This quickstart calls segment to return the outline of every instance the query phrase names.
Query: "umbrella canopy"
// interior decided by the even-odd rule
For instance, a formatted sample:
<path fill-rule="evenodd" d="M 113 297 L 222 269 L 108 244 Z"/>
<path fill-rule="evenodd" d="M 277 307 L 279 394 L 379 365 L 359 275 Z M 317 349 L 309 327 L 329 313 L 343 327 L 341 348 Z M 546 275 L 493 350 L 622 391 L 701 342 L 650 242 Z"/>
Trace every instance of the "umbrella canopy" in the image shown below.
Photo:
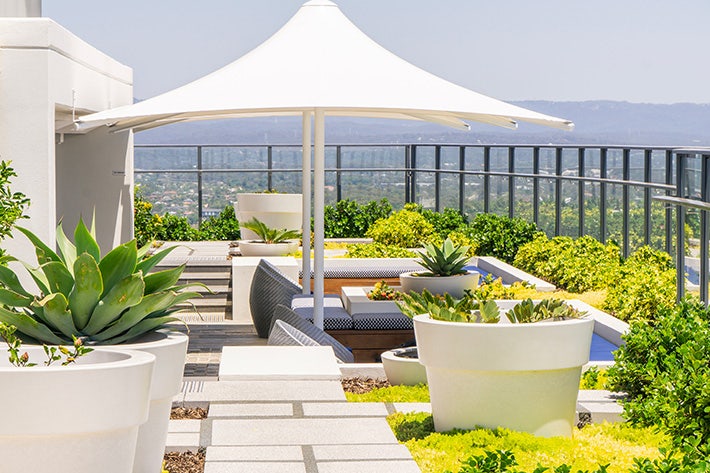
<path fill-rule="evenodd" d="M 285 115 L 303 115 L 304 176 L 303 195 L 310 197 L 311 117 L 314 117 L 314 272 L 315 322 L 322 327 L 323 258 L 324 144 L 324 115 L 356 116 L 422 120 L 460 128 L 469 128 L 464 119 L 513 129 L 522 121 L 568 130 L 574 127 L 570 121 L 542 114 L 506 103 L 469 90 L 438 77 L 411 64 L 380 46 L 350 22 L 335 4 L 327 0 L 311 0 L 303 5 L 283 27 L 261 45 L 234 62 L 191 83 L 142 102 L 81 117 L 74 125 L 74 131 L 85 131 L 105 124 L 119 130 L 132 129 L 138 131 L 176 122 L 219 118 Z M 310 203 L 307 197 L 304 201 L 304 242 L 309 231 Z M 304 281 L 310 272 L 308 257 L 304 257 Z"/>

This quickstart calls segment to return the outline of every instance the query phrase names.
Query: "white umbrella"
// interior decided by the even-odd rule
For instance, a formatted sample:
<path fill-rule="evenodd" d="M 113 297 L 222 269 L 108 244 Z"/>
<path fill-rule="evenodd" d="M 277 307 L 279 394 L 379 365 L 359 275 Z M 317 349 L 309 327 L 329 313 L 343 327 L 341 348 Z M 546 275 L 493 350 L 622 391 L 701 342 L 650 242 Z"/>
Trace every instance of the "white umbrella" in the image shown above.
<path fill-rule="evenodd" d="M 136 104 L 87 115 L 79 119 L 75 125 L 77 132 L 106 124 L 118 131 L 128 129 L 138 131 L 176 122 L 219 118 L 285 115 L 303 115 L 303 195 L 310 198 L 310 181 L 311 117 L 314 117 L 313 211 L 314 215 L 314 323 L 321 328 L 323 323 L 324 127 L 325 115 L 378 117 L 421 120 L 467 129 L 465 119 L 514 129 L 522 121 L 568 130 L 574 127 L 570 121 L 542 114 L 506 103 L 469 90 L 440 78 L 409 63 L 377 44 L 349 21 L 336 5 L 328 0 L 311 0 L 303 5 L 288 23 L 262 44 L 234 62 L 189 84 Z M 310 240 L 310 201 L 304 198 L 304 243 Z M 306 280 L 311 271 L 308 252 L 304 251 L 304 289 L 309 286 Z"/>

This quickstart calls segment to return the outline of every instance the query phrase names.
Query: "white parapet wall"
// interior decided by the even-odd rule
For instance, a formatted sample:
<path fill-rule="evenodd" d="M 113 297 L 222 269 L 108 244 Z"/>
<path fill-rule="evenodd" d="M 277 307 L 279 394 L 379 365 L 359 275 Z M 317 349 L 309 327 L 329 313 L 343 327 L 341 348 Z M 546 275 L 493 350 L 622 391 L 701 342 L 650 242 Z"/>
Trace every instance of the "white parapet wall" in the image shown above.
<path fill-rule="evenodd" d="M 97 237 L 104 250 L 132 237 L 132 218 L 133 152 L 131 132 L 110 134 L 105 130 L 97 130 L 85 135 L 64 134 L 75 116 L 133 103 L 132 70 L 91 46 L 49 18 L 0 18 L 0 159 L 9 161 L 19 176 L 12 181 L 12 191 L 22 192 L 32 200 L 27 213 L 31 219 L 20 222 L 44 240 L 54 241 L 57 222 L 62 218 L 69 234 L 81 214 L 88 220 L 95 211 L 97 218 Z M 18 236 L 1 242 L 9 253 L 27 261 L 34 261 L 34 252 L 24 237 Z"/>

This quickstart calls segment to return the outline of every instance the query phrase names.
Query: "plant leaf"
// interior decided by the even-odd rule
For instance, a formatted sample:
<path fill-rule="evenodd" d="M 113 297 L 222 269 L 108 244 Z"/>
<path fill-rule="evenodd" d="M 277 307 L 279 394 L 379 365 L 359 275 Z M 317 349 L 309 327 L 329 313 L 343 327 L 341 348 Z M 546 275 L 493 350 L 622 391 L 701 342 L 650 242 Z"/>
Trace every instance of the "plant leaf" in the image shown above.
<path fill-rule="evenodd" d="M 59 247 L 64 265 L 71 273 L 77 254 L 76 248 L 66 235 L 63 229 L 61 221 L 56 230 L 56 234 L 57 246 Z"/>
<path fill-rule="evenodd" d="M 173 268 L 148 274 L 144 277 L 145 285 L 145 295 L 162 291 L 170 288 L 176 284 L 182 274 L 186 264 L 184 264 Z"/>
<path fill-rule="evenodd" d="M 24 234 L 32 243 L 35 247 L 38 263 L 41 265 L 50 261 L 61 261 L 61 260 L 57 253 L 51 249 L 45 244 L 32 232 L 24 227 L 16 226 L 16 228 Z"/>
<path fill-rule="evenodd" d="M 74 266 L 75 282 L 68 298 L 69 307 L 75 324 L 79 329 L 83 329 L 86 325 L 103 292 L 103 283 L 99 267 L 93 256 L 88 253 L 82 253 L 75 262 Z"/>
<path fill-rule="evenodd" d="M 137 251 L 136 240 L 131 241 L 116 247 L 100 260 L 99 267 L 103 280 L 103 284 L 104 290 L 101 297 L 103 297 L 120 281 L 134 273 L 137 261 Z"/>
<path fill-rule="evenodd" d="M 94 309 L 88 323 L 82 330 L 88 335 L 94 335 L 107 327 L 110 323 L 119 318 L 124 310 L 139 303 L 143 296 L 145 284 L 141 273 L 140 272 L 125 278 L 109 290 L 107 294 L 101 299 Z"/>
<path fill-rule="evenodd" d="M 92 339 L 99 341 L 104 341 L 117 336 L 133 327 L 149 315 L 156 312 L 165 310 L 175 303 L 176 293 L 171 291 L 167 292 L 157 293 L 145 296 L 140 302 L 127 310 L 121 316 L 113 325 L 93 336 Z"/>
<path fill-rule="evenodd" d="M 141 270 L 145 275 L 158 264 L 171 252 L 178 247 L 172 246 L 164 249 L 154 254 L 148 258 L 144 260 L 139 262 L 136 267 L 136 271 Z"/>
<path fill-rule="evenodd" d="M 4 305 L 12 307 L 29 307 L 29 306 L 33 299 L 32 298 L 16 292 L 12 290 L 0 287 L 0 305 Z"/>
<path fill-rule="evenodd" d="M 74 285 L 74 278 L 62 261 L 51 261 L 40 266 L 40 268 L 47 278 L 49 293 L 61 292 L 66 297 L 68 297 Z"/>
<path fill-rule="evenodd" d="M 76 252 L 78 256 L 86 252 L 93 257 L 95 261 L 100 261 L 100 248 L 93 235 L 85 225 L 82 219 L 80 218 L 75 230 L 74 235 L 76 246 Z"/>
<path fill-rule="evenodd" d="M 59 331 L 69 339 L 73 336 L 77 336 L 81 334 L 74 324 L 71 313 L 68 309 L 68 302 L 62 293 L 56 293 L 48 296 L 37 303 L 44 309 L 44 320 Z"/>
<path fill-rule="evenodd" d="M 154 330 L 172 321 L 180 321 L 176 317 L 168 316 L 162 316 L 164 317 L 148 318 L 144 319 L 133 327 L 125 334 L 115 338 L 105 341 L 104 344 L 119 344 L 135 338 L 143 334 Z"/>
<path fill-rule="evenodd" d="M 4 308 L 0 307 L 0 322 L 10 325 L 14 325 L 17 329 L 17 331 L 35 339 L 40 342 L 52 344 L 61 344 L 65 342 L 47 327 L 28 315 L 23 313 L 10 311 Z"/>
<path fill-rule="evenodd" d="M 21 284 L 18 277 L 13 270 L 6 266 L 0 265 L 0 284 L 13 291 L 24 296 L 31 297 L 31 294 L 26 291 Z"/>

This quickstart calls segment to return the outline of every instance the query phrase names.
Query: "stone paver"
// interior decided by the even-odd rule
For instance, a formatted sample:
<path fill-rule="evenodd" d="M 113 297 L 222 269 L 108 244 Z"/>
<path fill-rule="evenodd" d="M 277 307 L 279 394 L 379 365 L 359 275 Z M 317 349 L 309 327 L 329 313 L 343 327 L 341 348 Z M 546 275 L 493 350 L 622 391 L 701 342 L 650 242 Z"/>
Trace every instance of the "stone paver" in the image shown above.
<path fill-rule="evenodd" d="M 214 403 L 210 405 L 208 417 L 273 417 L 292 416 L 294 412 L 292 404 L 288 403 L 253 403 L 231 404 L 220 404 Z"/>
<path fill-rule="evenodd" d="M 206 462 L 204 473 L 307 473 L 305 465 L 299 462 L 210 462 Z"/>
<path fill-rule="evenodd" d="M 219 373 L 219 379 L 224 381 L 263 380 L 273 379 L 282 381 L 291 380 L 340 380 L 341 374 L 331 347 L 327 346 L 312 346 L 308 347 L 294 346 L 229 347 L 225 346 L 222 351 Z"/>
<path fill-rule="evenodd" d="M 346 402 L 330 403 L 309 403 L 303 403 L 302 408 L 304 416 L 309 417 L 366 417 L 371 416 L 386 417 L 388 414 L 386 407 L 383 403 L 350 403 Z"/>
<path fill-rule="evenodd" d="M 421 471 L 413 460 L 395 460 L 393 461 L 351 461 L 318 463 L 318 473 L 421 473 Z"/>
<path fill-rule="evenodd" d="M 580 411 L 588 411 L 591 415 L 591 423 L 600 423 L 605 421 L 610 422 L 623 422 L 624 420 L 622 416 L 623 408 L 621 405 L 614 403 L 586 402 L 579 403 Z"/>
<path fill-rule="evenodd" d="M 407 447 L 401 444 L 394 444 L 384 445 L 380 444 L 376 445 L 368 444 L 370 445 L 316 445 L 312 447 L 316 461 L 349 460 L 411 460 L 411 456 Z"/>
<path fill-rule="evenodd" d="M 428 403 L 393 403 L 392 405 L 395 411 L 403 413 L 422 412 L 431 413 L 431 405 Z"/>
<path fill-rule="evenodd" d="M 206 461 L 248 461 L 252 462 L 263 461 L 276 461 L 280 462 L 297 461 L 304 461 L 303 452 L 301 446 L 278 446 L 269 445 L 265 446 L 211 446 L 206 449 Z"/>
<path fill-rule="evenodd" d="M 345 401 L 345 396 L 339 381 L 286 381 L 272 380 L 268 381 L 214 382 L 205 382 L 201 392 L 186 393 L 184 402 L 233 402 L 256 401 L 260 402 L 271 401 L 298 401 L 302 400 L 325 401 Z"/>
<path fill-rule="evenodd" d="M 322 419 L 318 418 L 306 419 L 267 419 L 231 420 L 215 419 L 212 425 L 212 445 L 278 445 L 351 444 L 381 444 L 397 443 L 394 436 L 386 421 L 382 418 L 334 418 Z"/>

